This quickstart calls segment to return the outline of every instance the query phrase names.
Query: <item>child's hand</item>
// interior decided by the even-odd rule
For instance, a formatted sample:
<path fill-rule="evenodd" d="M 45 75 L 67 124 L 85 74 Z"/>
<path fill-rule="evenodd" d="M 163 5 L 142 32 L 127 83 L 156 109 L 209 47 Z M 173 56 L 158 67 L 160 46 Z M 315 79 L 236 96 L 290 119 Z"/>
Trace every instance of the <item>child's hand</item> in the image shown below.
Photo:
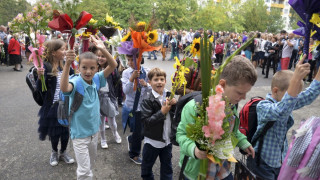
<path fill-rule="evenodd" d="M 165 115 L 170 111 L 171 107 L 170 103 L 168 99 L 166 99 L 165 103 L 164 101 L 162 107 L 161 108 L 161 112 Z"/>
<path fill-rule="evenodd" d="M 251 155 L 253 159 L 255 156 L 255 152 L 252 146 L 248 147 L 248 148 L 244 150 L 247 154 L 247 156 Z"/>
<path fill-rule="evenodd" d="M 105 49 L 106 48 L 102 40 L 96 35 L 95 36 L 91 35 L 90 36 L 90 40 L 95 46 L 96 47 L 99 49 Z"/>
<path fill-rule="evenodd" d="M 302 59 L 298 61 L 297 66 L 296 64 L 296 68 L 293 75 L 292 79 L 301 80 L 303 80 L 304 77 L 310 73 L 310 64 L 308 63 L 303 64 L 304 59 L 305 61 L 306 55 L 304 55 Z"/>
<path fill-rule="evenodd" d="M 200 150 L 196 147 L 195 146 L 194 154 L 196 158 L 201 159 L 206 159 L 207 157 L 207 152 L 206 151 L 202 151 Z"/>
<path fill-rule="evenodd" d="M 175 98 L 174 98 L 170 100 L 169 103 L 171 105 L 175 105 L 177 102 Z"/>
<path fill-rule="evenodd" d="M 135 79 L 139 77 L 140 76 L 140 72 L 138 70 L 134 70 L 129 80 L 131 81 L 129 82 L 133 82 L 134 80 Z"/>
<path fill-rule="evenodd" d="M 66 54 L 66 63 L 70 64 L 75 60 L 76 56 L 75 51 L 73 50 L 68 50 Z"/>
<path fill-rule="evenodd" d="M 43 68 L 37 68 L 37 73 L 39 78 L 41 75 L 45 75 L 44 74 L 45 69 Z"/>
<path fill-rule="evenodd" d="M 142 86 L 147 87 L 147 84 L 144 79 L 139 79 L 139 82 Z"/>

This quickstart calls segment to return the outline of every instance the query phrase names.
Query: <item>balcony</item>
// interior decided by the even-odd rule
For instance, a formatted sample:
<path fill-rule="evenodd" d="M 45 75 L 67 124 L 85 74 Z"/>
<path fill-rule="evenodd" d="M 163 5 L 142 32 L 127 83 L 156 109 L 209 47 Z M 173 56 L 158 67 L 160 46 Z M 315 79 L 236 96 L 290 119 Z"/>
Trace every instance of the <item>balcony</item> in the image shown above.
<path fill-rule="evenodd" d="M 279 8 L 283 9 L 284 8 L 284 4 L 279 4 L 273 3 L 272 2 L 271 7 Z"/>

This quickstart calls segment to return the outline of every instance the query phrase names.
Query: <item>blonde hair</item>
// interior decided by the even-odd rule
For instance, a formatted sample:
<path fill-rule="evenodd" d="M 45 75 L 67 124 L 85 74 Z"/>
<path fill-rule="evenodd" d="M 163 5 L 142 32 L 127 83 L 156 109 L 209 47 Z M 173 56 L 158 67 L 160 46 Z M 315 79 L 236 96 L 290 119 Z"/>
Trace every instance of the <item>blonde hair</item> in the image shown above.
<path fill-rule="evenodd" d="M 58 67 L 60 67 L 63 71 L 63 61 L 59 61 L 59 62 L 54 61 L 53 54 L 56 50 L 57 51 L 65 45 L 65 42 L 59 39 L 52 39 L 54 40 L 46 41 L 44 45 L 45 46 L 44 59 L 49 62 L 52 66 L 52 74 L 55 76 L 57 76 L 58 72 Z"/>
<path fill-rule="evenodd" d="M 286 91 L 288 89 L 290 81 L 293 75 L 293 72 L 289 70 L 283 70 L 276 72 L 272 79 L 271 88 L 272 90 L 275 86 L 276 87 L 281 91 Z"/>

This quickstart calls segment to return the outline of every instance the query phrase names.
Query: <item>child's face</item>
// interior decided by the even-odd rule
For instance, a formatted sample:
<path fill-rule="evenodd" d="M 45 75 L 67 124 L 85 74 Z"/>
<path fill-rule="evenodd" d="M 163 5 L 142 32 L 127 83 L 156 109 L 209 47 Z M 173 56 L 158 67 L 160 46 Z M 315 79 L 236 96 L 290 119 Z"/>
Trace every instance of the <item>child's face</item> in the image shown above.
<path fill-rule="evenodd" d="M 154 91 L 155 91 L 159 94 L 162 94 L 165 87 L 166 81 L 165 77 L 163 76 L 157 76 L 155 75 L 150 81 L 149 79 L 149 83 Z"/>
<path fill-rule="evenodd" d="M 79 68 L 79 72 L 81 73 L 81 77 L 89 84 L 91 84 L 93 77 L 98 70 L 98 68 L 97 61 L 94 59 L 82 59 Z"/>
<path fill-rule="evenodd" d="M 133 57 L 128 57 L 127 55 L 127 57 L 128 63 L 127 61 L 128 66 L 132 68 L 133 69 L 135 69 L 133 59 Z"/>
<path fill-rule="evenodd" d="M 63 45 L 61 48 L 56 51 L 55 50 L 52 54 L 54 58 L 54 60 L 59 61 L 63 60 L 66 54 L 66 45 Z"/>
<path fill-rule="evenodd" d="M 106 64 L 107 62 L 106 57 L 104 56 L 100 50 L 99 49 L 96 53 L 98 59 L 98 63 L 100 66 L 104 66 L 108 64 Z"/>
<path fill-rule="evenodd" d="M 223 95 L 228 99 L 231 104 L 236 104 L 240 102 L 241 100 L 246 98 L 246 94 L 251 90 L 252 85 L 248 83 L 239 83 L 238 85 L 234 86 L 229 85 L 225 84 L 220 84 L 222 85 L 224 89 L 224 93 Z"/>

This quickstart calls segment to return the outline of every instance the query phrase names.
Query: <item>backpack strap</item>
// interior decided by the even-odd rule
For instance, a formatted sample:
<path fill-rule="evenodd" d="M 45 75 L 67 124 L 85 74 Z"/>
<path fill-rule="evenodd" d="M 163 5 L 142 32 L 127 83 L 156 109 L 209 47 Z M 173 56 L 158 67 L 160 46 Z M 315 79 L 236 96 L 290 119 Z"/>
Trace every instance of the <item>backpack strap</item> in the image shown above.
<path fill-rule="evenodd" d="M 96 85 L 96 88 L 98 92 L 100 88 L 100 79 L 98 74 L 95 74 L 93 78 L 93 80 Z"/>
<path fill-rule="evenodd" d="M 177 180 L 184 180 L 184 176 L 183 173 L 185 168 L 188 161 L 188 156 L 185 155 L 182 163 L 181 169 L 179 175 L 179 179 Z"/>
<path fill-rule="evenodd" d="M 257 159 L 256 157 L 256 162 L 258 166 L 260 166 L 261 152 L 263 145 L 265 135 L 268 130 L 273 126 L 276 121 L 268 121 L 266 125 L 264 127 L 261 133 L 253 140 L 251 144 L 252 144 L 253 147 L 257 142 L 259 139 L 258 151 L 257 149 L 256 155 Z M 273 104 L 274 102 L 272 99 L 268 98 L 267 100 L 271 101 Z"/>

